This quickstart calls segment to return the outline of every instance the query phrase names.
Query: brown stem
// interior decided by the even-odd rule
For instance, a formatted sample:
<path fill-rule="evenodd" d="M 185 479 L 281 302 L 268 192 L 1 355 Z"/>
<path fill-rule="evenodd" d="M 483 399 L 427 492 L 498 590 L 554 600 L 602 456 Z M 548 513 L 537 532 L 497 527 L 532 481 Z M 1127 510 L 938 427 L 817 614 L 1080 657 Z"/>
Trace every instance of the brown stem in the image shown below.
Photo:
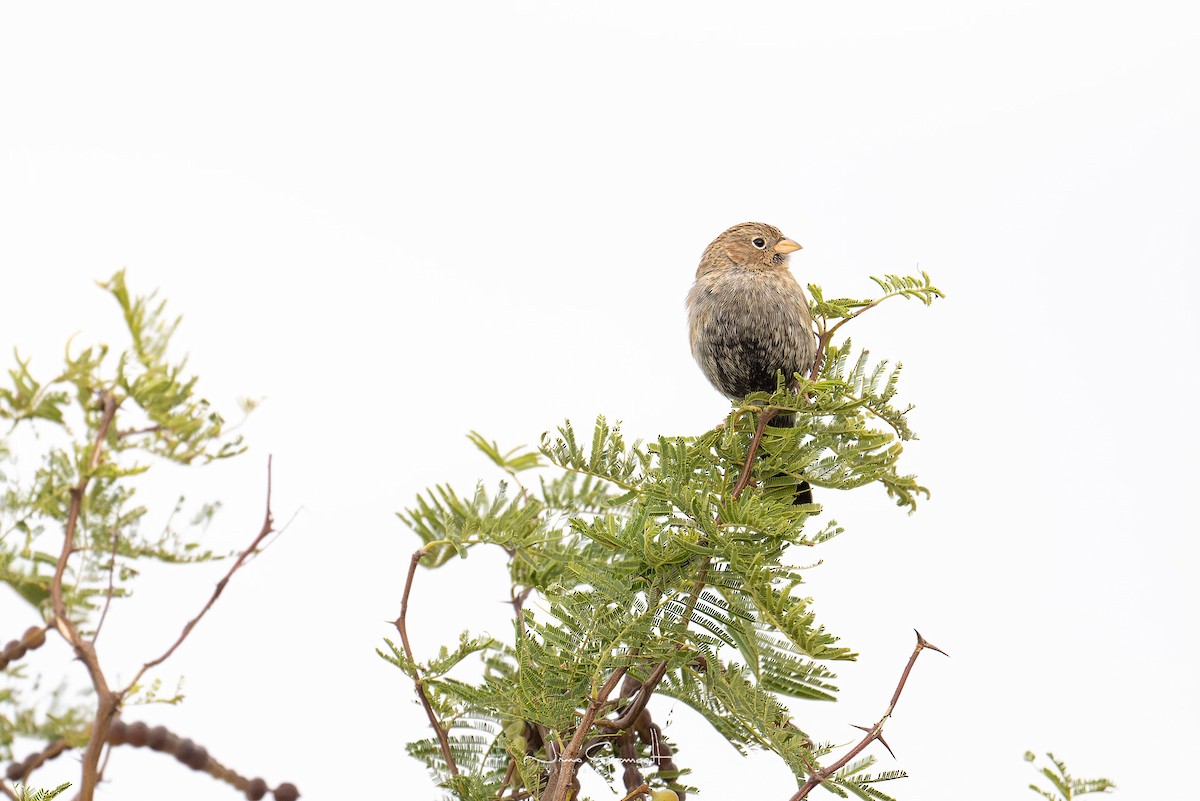
<path fill-rule="evenodd" d="M 119 431 L 117 436 L 122 439 L 132 436 L 149 433 L 156 433 L 162 430 L 162 425 L 152 425 L 139 429 L 130 429 Z"/>
<path fill-rule="evenodd" d="M 59 739 L 50 743 L 40 751 L 31 754 L 9 768 L 9 777 L 26 785 L 32 774 L 47 763 L 71 748 L 65 740 Z M 19 769 L 19 775 L 13 775 L 14 767 Z"/>
<path fill-rule="evenodd" d="M 823 332 L 818 339 L 818 345 L 816 355 L 809 376 L 809 381 L 815 381 L 820 372 L 822 366 L 827 345 L 830 340 L 831 332 Z"/>
<path fill-rule="evenodd" d="M 452 776 L 458 776 L 458 768 L 451 751 L 447 732 L 438 719 L 426 694 L 422 680 L 417 674 L 416 661 L 408 637 L 406 619 L 410 594 L 417 567 L 425 552 L 423 548 L 414 553 L 411 559 L 402 596 L 400 613 L 394 623 L 400 635 L 403 649 L 408 660 L 414 667 L 414 683 L 416 693 L 438 738 L 444 759 Z"/>
<path fill-rule="evenodd" d="M 750 442 L 747 455 L 737 482 L 731 495 L 731 499 L 736 500 L 749 484 L 753 463 L 765 429 L 771 420 L 779 413 L 779 409 L 767 408 L 760 412 L 756 430 Z"/>
<path fill-rule="evenodd" d="M 622 710 L 619 718 L 611 721 L 598 721 L 597 725 L 609 730 L 620 731 L 633 725 L 647 705 L 657 686 L 664 676 L 668 663 L 664 660 L 655 666 L 647 678 L 637 690 L 637 694 L 626 708 Z"/>
<path fill-rule="evenodd" d="M 626 667 L 618 667 L 608 678 L 588 704 L 572 738 L 556 762 L 561 767 L 552 782 L 553 786 L 547 788 L 548 801 L 565 801 L 577 768 L 584 743 L 600 708 L 607 702 L 608 697 L 626 672 Z"/>
<path fill-rule="evenodd" d="M 918 630 L 917 634 L 917 643 L 902 673 L 887 709 L 877 723 L 868 729 L 863 729 L 868 733 L 849 752 L 828 767 L 814 770 L 790 801 L 800 801 L 808 796 L 811 791 L 848 764 L 860 753 L 872 743 L 877 740 L 887 748 L 888 747 L 882 736 L 883 726 L 893 713 L 917 658 L 922 650 L 927 648 L 945 654 L 942 650 L 924 640 Z"/>
<path fill-rule="evenodd" d="M 505 791 L 516 772 L 517 763 L 515 757 L 511 757 L 500 787 L 494 801 L 501 801 Z"/>
<path fill-rule="evenodd" d="M 230 580 L 252 555 L 256 554 L 259 546 L 266 537 L 274 532 L 271 508 L 272 476 L 272 460 L 269 455 L 268 464 L 266 508 L 264 520 L 260 530 L 247 548 L 243 550 L 225 575 L 217 584 L 212 594 L 199 613 L 186 623 L 179 635 L 166 651 L 158 657 L 145 663 L 132 680 L 121 692 L 121 696 L 128 694 L 138 683 L 147 671 L 167 660 L 184 641 L 221 595 Z"/>
<path fill-rule="evenodd" d="M 64 531 L 64 540 L 50 588 L 55 627 L 70 645 L 87 670 L 97 696 L 97 708 L 88 744 L 82 759 L 82 774 L 79 794 L 82 801 L 91 801 L 98 781 L 98 765 L 109 728 L 119 706 L 120 697 L 109 688 L 93 644 L 81 636 L 73 621 L 69 618 L 63 591 L 63 583 L 69 559 L 76 549 L 75 540 L 87 487 L 102 458 L 103 446 L 120 404 L 112 393 L 106 390 L 100 394 L 102 412 L 87 462 L 82 470 L 80 479 L 70 490 L 70 503 Z"/>
<path fill-rule="evenodd" d="M 844 318 L 840 319 L 837 323 L 827 330 L 822 332 L 819 338 L 817 352 L 810 374 L 810 380 L 815 380 L 820 372 L 827 347 L 834 334 L 840 327 L 869 310 L 875 307 L 888 298 L 895 296 L 894 294 L 888 294 L 876 299 Z"/>
<path fill-rule="evenodd" d="M 119 541 L 119 532 L 113 531 L 112 540 L 113 545 L 111 553 L 111 559 L 108 572 L 108 586 L 106 592 L 104 606 L 95 630 L 91 639 L 92 644 L 94 645 L 104 624 L 111 602 L 114 592 L 114 583 L 115 565 Z"/>

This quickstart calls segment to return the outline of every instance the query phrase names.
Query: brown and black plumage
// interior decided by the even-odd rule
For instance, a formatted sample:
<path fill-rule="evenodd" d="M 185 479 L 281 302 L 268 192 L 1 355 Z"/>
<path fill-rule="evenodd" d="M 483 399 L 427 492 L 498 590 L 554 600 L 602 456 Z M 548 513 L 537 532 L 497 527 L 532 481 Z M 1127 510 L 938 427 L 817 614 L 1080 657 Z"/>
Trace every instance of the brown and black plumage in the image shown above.
<path fill-rule="evenodd" d="M 717 390 L 735 402 L 754 391 L 774 392 L 778 370 L 788 379 L 795 373 L 808 374 L 816 355 L 816 344 L 807 297 L 788 267 L 789 254 L 802 247 L 784 236 L 779 229 L 764 223 L 751 222 L 733 226 L 716 238 L 703 253 L 694 284 L 687 298 L 691 350 L 705 375 Z M 808 503 L 813 500 L 807 482 L 802 483 L 797 503 Z M 791 419 L 781 416 L 772 423 L 781 426 L 791 425 Z"/>

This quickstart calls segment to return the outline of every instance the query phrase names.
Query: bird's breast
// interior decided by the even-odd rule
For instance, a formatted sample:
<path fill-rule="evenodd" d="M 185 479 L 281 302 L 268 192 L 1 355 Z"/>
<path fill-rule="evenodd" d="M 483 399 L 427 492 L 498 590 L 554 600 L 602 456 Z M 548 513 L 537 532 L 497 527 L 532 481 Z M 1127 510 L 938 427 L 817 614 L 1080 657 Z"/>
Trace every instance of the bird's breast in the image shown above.
<path fill-rule="evenodd" d="M 752 391 L 774 391 L 777 371 L 783 370 L 785 378 L 796 372 L 808 372 L 815 356 L 815 345 L 807 298 L 789 271 L 771 271 L 728 270 L 699 277 L 688 296 L 690 332 L 693 353 L 705 374 L 719 391 L 731 398 L 740 398 Z"/>

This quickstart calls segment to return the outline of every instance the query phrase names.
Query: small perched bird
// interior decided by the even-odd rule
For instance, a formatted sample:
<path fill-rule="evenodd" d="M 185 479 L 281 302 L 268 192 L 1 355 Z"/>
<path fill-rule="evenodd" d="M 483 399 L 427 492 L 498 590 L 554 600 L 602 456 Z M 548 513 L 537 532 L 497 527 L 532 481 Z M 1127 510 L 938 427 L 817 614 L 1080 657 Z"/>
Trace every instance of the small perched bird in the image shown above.
<path fill-rule="evenodd" d="M 807 374 L 813 365 L 817 348 L 807 297 L 788 267 L 789 254 L 802 248 L 771 225 L 754 222 L 735 225 L 718 236 L 704 251 L 687 302 L 692 353 L 712 386 L 734 402 L 755 391 L 775 392 L 778 370 L 788 379 L 796 372 Z M 811 487 L 802 481 L 796 503 L 812 503 Z M 791 426 L 791 416 L 779 416 L 773 423 L 779 426 Z"/>

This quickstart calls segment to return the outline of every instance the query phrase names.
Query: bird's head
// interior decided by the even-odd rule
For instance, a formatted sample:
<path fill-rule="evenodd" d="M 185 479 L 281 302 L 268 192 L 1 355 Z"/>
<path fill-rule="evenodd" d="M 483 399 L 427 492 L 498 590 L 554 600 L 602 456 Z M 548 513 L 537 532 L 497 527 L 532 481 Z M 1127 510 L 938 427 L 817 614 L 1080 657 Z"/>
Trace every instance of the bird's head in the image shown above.
<path fill-rule="evenodd" d="M 748 269 L 787 269 L 788 254 L 801 249 L 800 245 L 784 236 L 779 229 L 765 223 L 749 222 L 733 226 L 721 234 L 707 247 L 701 260 L 700 273 L 732 266 Z"/>

